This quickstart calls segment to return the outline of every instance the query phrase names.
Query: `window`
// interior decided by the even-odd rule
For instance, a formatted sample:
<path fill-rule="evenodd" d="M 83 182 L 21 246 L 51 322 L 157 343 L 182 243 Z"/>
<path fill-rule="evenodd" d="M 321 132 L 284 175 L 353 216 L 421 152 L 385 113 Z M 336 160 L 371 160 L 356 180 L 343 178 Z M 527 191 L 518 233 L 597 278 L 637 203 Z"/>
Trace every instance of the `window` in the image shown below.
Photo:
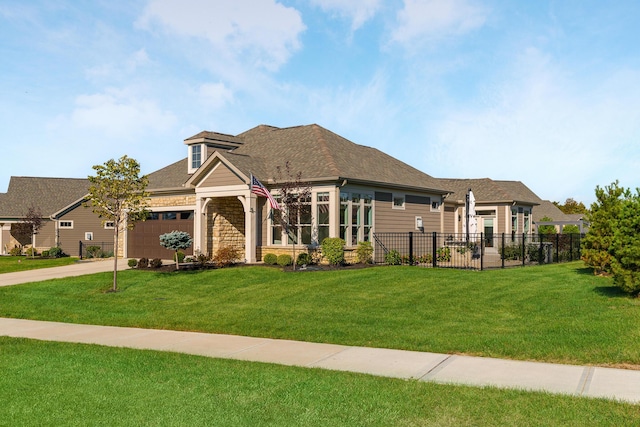
<path fill-rule="evenodd" d="M 85 232 L 85 240 L 90 241 L 94 240 L 93 239 L 93 233 L 91 232 Z"/>
<path fill-rule="evenodd" d="M 359 241 L 370 241 L 373 224 L 373 216 L 372 195 L 356 193 L 351 194 L 347 193 L 341 193 L 340 198 L 340 236 L 348 246 L 356 246 Z"/>
<path fill-rule="evenodd" d="M 67 220 L 65 221 L 60 221 L 59 224 L 59 228 L 64 229 L 73 229 L 73 221 Z"/>
<path fill-rule="evenodd" d="M 112 221 L 108 221 L 104 223 L 104 228 L 107 229 L 114 229 L 115 227 L 115 223 Z"/>
<path fill-rule="evenodd" d="M 306 199 L 301 201 L 303 205 L 299 212 L 291 212 L 288 223 L 292 226 L 288 234 L 288 244 L 311 244 L 311 198 Z"/>
<path fill-rule="evenodd" d="M 164 212 L 162 215 L 162 219 L 165 220 L 176 220 L 178 215 L 177 212 Z"/>
<path fill-rule="evenodd" d="M 440 211 L 440 202 L 436 201 L 433 201 L 431 204 L 431 211 Z"/>
<path fill-rule="evenodd" d="M 530 229 L 530 211 L 528 210 L 527 209 L 524 213 L 524 233 L 527 234 L 529 233 Z"/>
<path fill-rule="evenodd" d="M 316 200 L 316 209 L 317 231 L 317 238 L 316 240 L 318 244 L 322 244 L 322 242 L 325 238 L 329 237 L 329 220 L 330 216 L 329 211 L 330 211 L 329 204 L 329 192 L 321 192 L 317 193 Z"/>
<path fill-rule="evenodd" d="M 271 220 L 272 228 L 271 244 L 276 245 L 282 245 L 282 234 L 283 230 L 282 225 L 282 210 L 271 209 Z M 281 206 L 281 196 L 274 196 L 279 205 Z"/>
<path fill-rule="evenodd" d="M 191 167 L 192 169 L 196 169 L 200 167 L 201 166 L 202 154 L 202 146 L 200 145 L 195 145 L 191 146 Z"/>
<path fill-rule="evenodd" d="M 405 207 L 405 196 L 403 195 L 393 195 L 393 206 L 391 206 L 395 209 L 404 209 Z"/>
<path fill-rule="evenodd" d="M 518 213 L 517 209 L 513 208 L 511 211 L 511 231 L 512 233 L 516 233 L 518 231 L 517 229 L 517 225 L 518 221 L 517 214 Z"/>

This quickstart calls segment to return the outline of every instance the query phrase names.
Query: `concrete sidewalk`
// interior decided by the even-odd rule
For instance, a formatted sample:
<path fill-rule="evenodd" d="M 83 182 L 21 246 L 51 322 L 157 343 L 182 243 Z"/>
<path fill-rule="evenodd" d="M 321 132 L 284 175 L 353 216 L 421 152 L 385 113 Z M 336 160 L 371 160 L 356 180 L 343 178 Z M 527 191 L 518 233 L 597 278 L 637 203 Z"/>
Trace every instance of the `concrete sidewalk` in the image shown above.
<path fill-rule="evenodd" d="M 30 282 L 34 282 L 58 278 L 77 276 L 102 272 L 113 271 L 113 259 L 102 260 L 80 261 L 73 264 L 63 266 L 37 269 L 8 273 L 0 274 L 0 286 L 7 286 Z M 118 259 L 118 270 L 128 269 L 127 259 Z"/>
<path fill-rule="evenodd" d="M 227 335 L 118 327 L 85 325 L 17 319 L 0 318 L 0 336 L 22 337 L 34 339 L 177 352 L 204 356 L 363 373 L 387 377 L 479 386 L 491 386 L 613 399 L 640 404 L 640 371 L 507 360 L 498 359 L 326 344 Z"/>

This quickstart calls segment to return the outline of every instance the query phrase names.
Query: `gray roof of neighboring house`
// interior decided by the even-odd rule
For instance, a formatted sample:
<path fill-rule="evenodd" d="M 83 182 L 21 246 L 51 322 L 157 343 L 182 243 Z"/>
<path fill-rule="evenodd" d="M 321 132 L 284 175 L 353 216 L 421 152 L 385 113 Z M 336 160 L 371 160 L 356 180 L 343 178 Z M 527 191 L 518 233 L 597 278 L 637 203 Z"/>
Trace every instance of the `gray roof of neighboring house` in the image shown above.
<path fill-rule="evenodd" d="M 88 179 L 63 178 L 28 177 L 11 177 L 7 192 L 0 197 L 0 217 L 7 218 L 23 218 L 30 207 L 38 208 L 43 216 L 47 217 L 80 199 L 88 193 L 89 183 Z"/>
<path fill-rule="evenodd" d="M 468 190 L 471 189 L 477 201 L 488 202 L 519 202 L 534 205 L 540 203 L 540 198 L 520 181 L 496 181 L 489 178 L 481 178 L 479 179 L 440 179 L 443 187 L 451 189 L 452 193 L 447 199 L 455 202 L 464 201 Z"/>
<path fill-rule="evenodd" d="M 535 208 L 533 212 L 533 218 L 534 222 L 539 222 L 545 217 L 549 218 L 553 221 L 578 221 L 583 216 L 578 214 L 577 218 L 571 216 L 564 213 L 555 205 L 551 201 L 547 200 L 541 200 L 540 205 Z"/>

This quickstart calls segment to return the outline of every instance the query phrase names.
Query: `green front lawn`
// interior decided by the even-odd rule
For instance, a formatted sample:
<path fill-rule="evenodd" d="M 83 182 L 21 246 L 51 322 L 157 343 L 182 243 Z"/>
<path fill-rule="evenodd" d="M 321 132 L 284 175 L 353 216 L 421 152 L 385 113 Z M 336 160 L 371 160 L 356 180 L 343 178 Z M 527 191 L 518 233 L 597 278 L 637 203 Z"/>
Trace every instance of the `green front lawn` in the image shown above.
<path fill-rule="evenodd" d="M 5 273 L 30 270 L 68 265 L 76 262 L 77 258 L 68 257 L 58 258 L 39 258 L 37 257 L 33 258 L 25 256 L 0 256 L 0 274 Z"/>
<path fill-rule="evenodd" d="M 216 359 L 179 354 L 63 343 L 46 342 L 0 337 L 0 426 L 71 426 L 75 425 L 126 426 L 367 426 L 573 426 L 601 425 L 622 426 L 640 425 L 638 406 L 597 399 L 488 388 L 477 388 L 383 378 L 359 374 Z"/>
<path fill-rule="evenodd" d="M 595 277 L 578 262 L 574 263 L 480 272 L 412 267 L 378 267 L 359 270 L 286 273 L 269 267 L 245 267 L 193 272 L 164 273 L 130 270 L 119 273 L 119 293 L 104 293 L 110 287 L 111 273 L 55 280 L 0 289 L 0 316 L 68 322 L 212 332 L 366 346 L 581 364 L 616 365 L 640 365 L 640 301 L 620 293 L 609 278 Z"/>

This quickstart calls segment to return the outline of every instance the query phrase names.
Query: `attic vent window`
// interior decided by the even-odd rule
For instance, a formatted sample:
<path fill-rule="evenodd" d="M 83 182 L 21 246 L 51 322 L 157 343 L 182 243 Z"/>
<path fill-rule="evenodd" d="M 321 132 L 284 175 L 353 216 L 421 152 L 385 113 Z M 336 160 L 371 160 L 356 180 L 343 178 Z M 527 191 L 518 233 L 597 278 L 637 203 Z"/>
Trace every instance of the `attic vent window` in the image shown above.
<path fill-rule="evenodd" d="M 202 146 L 200 145 L 195 145 L 191 147 L 191 166 L 194 170 L 195 169 L 199 168 L 201 164 Z"/>
<path fill-rule="evenodd" d="M 73 221 L 60 221 L 59 225 L 59 229 L 60 228 L 72 229 L 73 227 Z"/>

